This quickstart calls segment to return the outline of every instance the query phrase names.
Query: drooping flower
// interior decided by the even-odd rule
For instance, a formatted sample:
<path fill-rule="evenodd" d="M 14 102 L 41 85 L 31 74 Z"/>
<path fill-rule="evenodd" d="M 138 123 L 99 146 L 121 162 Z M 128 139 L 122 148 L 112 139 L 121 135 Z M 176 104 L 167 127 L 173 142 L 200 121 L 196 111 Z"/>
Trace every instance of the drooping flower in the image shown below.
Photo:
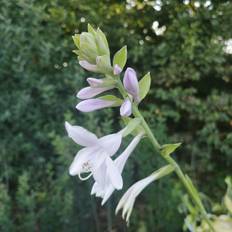
<path fill-rule="evenodd" d="M 122 215 L 123 219 L 124 219 L 126 215 L 126 222 L 129 223 L 129 219 L 132 212 L 133 208 L 136 198 L 143 190 L 146 187 L 151 183 L 156 180 L 166 175 L 167 175 L 173 171 L 173 167 L 171 165 L 167 165 L 154 172 L 146 178 L 142 179 L 131 186 L 126 192 L 120 200 L 116 208 L 116 214 L 120 209 L 124 209 L 122 211 Z"/>
<path fill-rule="evenodd" d="M 105 164 L 102 164 L 101 168 L 99 168 L 98 172 L 98 177 L 100 181 L 98 181 L 96 180 L 92 188 L 91 192 L 92 196 L 94 194 L 98 197 L 99 197 L 103 198 L 102 203 L 102 205 L 109 199 L 113 192 L 114 192 L 115 188 L 111 183 L 108 176 L 107 178 L 106 176 L 107 167 L 105 167 Z M 144 134 L 140 134 L 135 137 L 134 138 L 123 152 L 121 155 L 120 155 L 113 161 L 115 166 L 116 166 L 120 173 L 121 174 L 123 170 L 127 160 L 138 144 L 141 139 L 143 135 Z"/>
<path fill-rule="evenodd" d="M 67 122 L 65 122 L 65 126 L 69 136 L 71 138 L 78 144 L 85 147 L 79 151 L 75 157 L 70 167 L 69 171 L 70 175 L 75 176 L 73 175 L 78 175 L 81 180 L 87 179 L 93 175 L 97 182 L 101 181 L 98 174 L 100 169 L 102 165 L 105 165 L 106 169 L 104 178 L 108 178 L 109 182 L 117 189 L 121 189 L 123 184 L 121 174 L 118 169 L 115 165 L 111 158 L 118 150 L 121 144 L 122 138 L 122 133 L 120 132 L 112 134 L 99 138 L 94 134 L 90 132 L 84 128 L 79 126 L 73 126 Z M 82 177 L 82 173 L 88 173 L 88 177 Z"/>

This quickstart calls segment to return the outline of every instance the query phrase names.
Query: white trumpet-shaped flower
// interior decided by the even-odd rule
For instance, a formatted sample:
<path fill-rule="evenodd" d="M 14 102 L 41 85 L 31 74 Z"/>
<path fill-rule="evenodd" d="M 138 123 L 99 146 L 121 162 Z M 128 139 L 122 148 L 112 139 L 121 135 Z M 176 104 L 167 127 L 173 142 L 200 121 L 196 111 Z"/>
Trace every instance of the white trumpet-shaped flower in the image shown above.
<path fill-rule="evenodd" d="M 109 199 L 113 192 L 114 192 L 115 188 L 112 184 L 109 178 L 110 177 L 106 175 L 107 171 L 107 168 L 111 167 L 110 166 L 106 167 L 106 163 L 102 163 L 101 168 L 99 168 L 97 173 L 98 177 L 98 178 L 95 179 L 101 180 L 95 182 L 92 188 L 91 195 L 95 194 L 98 198 L 99 197 L 103 198 L 102 203 L 102 205 Z M 138 144 L 141 139 L 143 135 L 142 133 L 134 137 L 134 138 L 123 152 L 123 153 L 116 158 L 113 162 L 114 164 L 117 168 L 121 175 L 127 160 Z"/>
<path fill-rule="evenodd" d="M 143 190 L 146 187 L 151 183 L 156 180 L 170 173 L 174 170 L 172 166 L 171 165 L 167 165 L 154 172 L 146 178 L 142 179 L 131 186 L 122 197 L 119 202 L 116 208 L 116 215 L 121 208 L 122 210 L 122 215 L 123 219 L 124 219 L 126 215 L 126 222 L 129 223 L 129 219 L 132 212 L 133 208 L 136 198 Z"/>
<path fill-rule="evenodd" d="M 71 176 L 78 175 L 81 180 L 86 180 L 92 175 L 97 183 L 100 183 L 103 179 L 107 177 L 109 182 L 117 189 L 121 189 L 123 184 L 122 178 L 120 172 L 111 158 L 118 150 L 121 144 L 122 138 L 122 131 L 99 138 L 94 134 L 90 132 L 84 128 L 79 126 L 73 126 L 67 122 L 65 122 L 65 126 L 69 137 L 73 139 L 76 143 L 85 147 L 79 151 L 75 157 L 69 169 L 69 172 Z M 105 167 L 105 177 L 99 176 L 100 170 L 103 166 Z M 82 173 L 89 173 L 88 177 L 82 177 Z"/>

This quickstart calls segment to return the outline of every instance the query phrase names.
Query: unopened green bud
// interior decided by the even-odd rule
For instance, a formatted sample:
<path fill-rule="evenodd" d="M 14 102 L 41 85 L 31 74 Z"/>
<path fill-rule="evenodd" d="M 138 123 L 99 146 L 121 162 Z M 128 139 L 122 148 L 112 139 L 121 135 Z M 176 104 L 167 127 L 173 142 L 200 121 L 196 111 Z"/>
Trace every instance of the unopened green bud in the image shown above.
<path fill-rule="evenodd" d="M 110 53 L 108 43 L 105 35 L 98 27 L 96 34 L 96 40 L 99 53 L 99 54 L 103 55 L 107 55 L 105 54 L 109 55 Z"/>
<path fill-rule="evenodd" d="M 110 57 L 108 55 L 104 55 L 102 56 L 98 56 L 96 59 L 96 64 L 98 69 L 102 71 L 101 72 L 108 74 L 112 73 L 112 68 L 110 62 Z"/>

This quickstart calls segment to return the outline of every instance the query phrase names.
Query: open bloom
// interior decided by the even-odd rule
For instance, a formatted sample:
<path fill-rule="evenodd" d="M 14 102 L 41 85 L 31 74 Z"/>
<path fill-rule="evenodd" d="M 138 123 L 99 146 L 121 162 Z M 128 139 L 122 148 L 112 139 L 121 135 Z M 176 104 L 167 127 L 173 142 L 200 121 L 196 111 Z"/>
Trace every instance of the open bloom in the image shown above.
<path fill-rule="evenodd" d="M 90 132 L 84 128 L 79 126 L 73 126 L 67 122 L 65 122 L 65 126 L 69 136 L 78 144 L 85 147 L 79 151 L 75 157 L 69 169 L 69 172 L 71 176 L 78 175 L 81 180 L 87 179 L 93 175 L 94 179 L 99 183 L 103 177 L 99 175 L 99 168 L 105 165 L 106 169 L 104 178 L 108 178 L 109 182 L 117 189 L 121 189 L 123 184 L 121 174 L 115 164 L 111 158 L 118 150 L 121 144 L 122 136 L 121 132 L 116 133 L 112 134 L 99 138 L 94 134 Z M 83 172 L 90 174 L 86 177 L 82 177 Z"/>
<path fill-rule="evenodd" d="M 122 214 L 123 219 L 124 219 L 126 215 L 126 222 L 129 223 L 129 219 L 132 212 L 133 208 L 136 198 L 143 190 L 146 187 L 151 183 L 156 180 L 168 174 L 173 171 L 173 169 L 171 165 L 167 165 L 154 172 L 146 178 L 142 179 L 131 186 L 126 192 L 120 200 L 116 208 L 116 213 L 121 209 L 123 209 Z"/>
<path fill-rule="evenodd" d="M 93 186 L 91 192 L 91 194 L 95 194 L 98 198 L 99 197 L 103 198 L 102 203 L 102 205 L 109 199 L 113 192 L 114 192 L 115 188 L 112 184 L 109 178 L 106 174 L 107 168 L 104 163 L 103 165 L 102 163 L 101 168 L 98 169 L 98 173 L 100 182 L 96 181 Z M 121 174 L 123 170 L 127 160 L 138 144 L 142 137 L 142 134 L 139 134 L 132 140 L 128 146 L 121 155 L 120 155 L 113 161 L 115 165 L 120 173 Z"/>

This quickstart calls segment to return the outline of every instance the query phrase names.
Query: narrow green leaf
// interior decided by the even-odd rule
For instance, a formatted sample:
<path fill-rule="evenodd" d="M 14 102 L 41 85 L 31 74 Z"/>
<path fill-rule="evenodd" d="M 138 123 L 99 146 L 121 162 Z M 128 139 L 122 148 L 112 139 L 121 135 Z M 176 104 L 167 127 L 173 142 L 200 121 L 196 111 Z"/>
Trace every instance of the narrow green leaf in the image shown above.
<path fill-rule="evenodd" d="M 141 119 L 139 118 L 133 118 L 135 119 L 131 119 L 128 123 L 123 133 L 123 137 L 125 137 L 130 134 L 138 127 L 141 122 Z"/>
<path fill-rule="evenodd" d="M 150 72 L 148 72 L 139 82 L 139 90 L 140 100 L 144 99 L 148 92 L 149 92 L 151 83 L 151 79 Z"/>
<path fill-rule="evenodd" d="M 161 153 L 163 156 L 167 156 L 174 152 L 181 144 L 182 143 L 176 143 L 174 144 L 168 144 L 162 145 Z"/>
<path fill-rule="evenodd" d="M 123 69 L 126 63 L 127 59 L 127 46 L 122 47 L 119 51 L 118 50 L 115 54 L 113 60 L 113 65 L 117 65 L 116 64 L 120 66 L 120 68 L 122 68 Z"/>

